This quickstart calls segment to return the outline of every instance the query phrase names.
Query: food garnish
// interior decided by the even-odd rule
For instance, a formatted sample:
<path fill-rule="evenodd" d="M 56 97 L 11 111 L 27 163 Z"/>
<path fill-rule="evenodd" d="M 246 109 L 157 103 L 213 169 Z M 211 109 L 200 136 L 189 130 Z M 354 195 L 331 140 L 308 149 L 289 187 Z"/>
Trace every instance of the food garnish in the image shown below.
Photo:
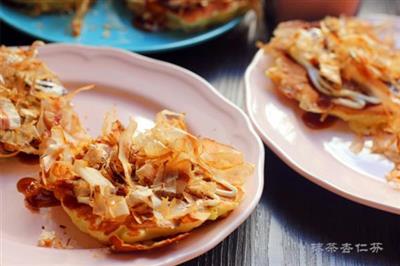
<path fill-rule="evenodd" d="M 38 240 L 38 246 L 42 247 L 51 248 L 59 248 L 57 249 L 65 248 L 60 239 L 59 239 L 54 231 L 42 230 Z"/>
<path fill-rule="evenodd" d="M 139 132 L 135 120 L 130 120 L 127 128 L 111 114 L 107 115 L 103 127 L 101 136 L 95 139 L 71 139 L 62 127 L 53 127 L 46 143 L 47 148 L 41 159 L 41 171 L 40 178 L 31 181 L 30 186 L 19 186 L 21 192 L 25 194 L 27 204 L 39 198 L 35 193 L 44 193 L 47 198 L 51 194 L 58 201 L 77 227 L 116 251 L 146 250 L 164 246 L 184 238 L 189 232 L 205 223 L 227 215 L 238 206 L 244 195 L 243 186 L 244 180 L 252 174 L 254 166 L 246 162 L 240 152 L 231 147 L 206 138 L 197 137 L 190 133 L 184 120 L 184 115 L 165 110 L 157 114 L 154 127 L 148 130 Z M 27 183 L 24 179 L 19 182 Z"/>
<path fill-rule="evenodd" d="M 41 144 L 44 138 L 48 136 L 52 127 L 57 125 L 63 127 L 66 132 L 72 137 L 79 138 L 86 137 L 86 133 L 81 125 L 77 116 L 73 109 L 70 101 L 77 91 L 68 94 L 58 78 L 41 60 L 37 58 L 37 47 L 43 44 L 39 42 L 35 42 L 32 46 L 26 49 L 20 48 L 10 48 L 3 46 L 0 47 L 0 157 L 10 157 L 14 156 L 20 152 L 37 155 L 41 154 Z"/>
<path fill-rule="evenodd" d="M 270 42 L 262 47 L 266 53 L 273 57 L 274 61 L 266 74 L 274 83 L 278 91 L 287 97 L 296 100 L 304 111 L 320 115 L 319 120 L 323 121 L 331 115 L 347 122 L 351 130 L 356 133 L 359 141 L 361 136 L 370 136 L 373 141 L 372 152 L 384 155 L 396 164 L 395 169 L 387 175 L 390 182 L 400 182 L 400 51 L 394 48 L 392 43 L 385 42 L 378 33 L 375 26 L 356 18 L 342 17 L 328 17 L 318 22 L 292 21 L 281 23 L 274 32 L 274 36 Z"/>

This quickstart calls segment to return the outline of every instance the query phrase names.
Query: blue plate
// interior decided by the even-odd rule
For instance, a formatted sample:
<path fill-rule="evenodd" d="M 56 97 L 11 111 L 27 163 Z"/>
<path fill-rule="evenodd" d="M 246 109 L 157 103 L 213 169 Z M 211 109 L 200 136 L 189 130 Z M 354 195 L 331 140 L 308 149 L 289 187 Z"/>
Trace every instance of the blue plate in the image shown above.
<path fill-rule="evenodd" d="M 155 33 L 142 31 L 132 26 L 132 14 L 126 9 L 121 1 L 98 0 L 85 17 L 84 27 L 79 37 L 73 37 L 70 32 L 71 14 L 55 14 L 43 15 L 36 17 L 32 17 L 21 12 L 20 10 L 12 8 L 4 4 L 0 4 L 0 18 L 4 21 L 18 29 L 39 39 L 55 42 L 75 43 L 88 45 L 101 46 L 108 46 L 130 50 L 142 53 L 147 53 L 163 51 L 181 48 L 194 45 L 205 41 L 215 37 L 233 28 L 241 21 L 239 17 L 223 25 L 201 32 L 195 33 L 171 32 L 157 32 Z"/>

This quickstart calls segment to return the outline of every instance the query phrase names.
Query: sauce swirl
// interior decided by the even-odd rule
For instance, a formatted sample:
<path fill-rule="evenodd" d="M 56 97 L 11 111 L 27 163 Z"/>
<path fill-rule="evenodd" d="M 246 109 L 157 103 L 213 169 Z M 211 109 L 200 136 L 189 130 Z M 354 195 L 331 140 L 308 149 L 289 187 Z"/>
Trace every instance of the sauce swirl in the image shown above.
<path fill-rule="evenodd" d="M 42 187 L 41 186 L 36 179 L 30 177 L 26 177 L 20 179 L 17 184 L 18 191 L 24 194 L 27 207 L 33 210 L 38 210 L 39 208 L 46 207 L 57 206 L 61 204 L 54 196 L 53 192 L 47 190 Z"/>
<path fill-rule="evenodd" d="M 322 120 L 321 118 L 321 114 L 313 113 L 309 112 L 305 112 L 302 116 L 302 119 L 305 125 L 310 128 L 313 129 L 322 129 L 330 127 L 337 121 L 337 118 L 332 116 L 330 116 L 324 117 L 326 118 Z"/>
<path fill-rule="evenodd" d="M 30 165 L 34 165 L 39 164 L 39 156 L 35 155 L 27 154 L 23 153 L 19 153 L 18 156 L 18 160 L 22 163 Z"/>

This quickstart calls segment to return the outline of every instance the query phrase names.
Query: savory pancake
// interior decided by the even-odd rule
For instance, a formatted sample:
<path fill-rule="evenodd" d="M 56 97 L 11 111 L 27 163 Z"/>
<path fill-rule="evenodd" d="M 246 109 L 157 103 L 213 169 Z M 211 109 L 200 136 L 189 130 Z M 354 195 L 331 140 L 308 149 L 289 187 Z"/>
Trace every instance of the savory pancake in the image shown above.
<path fill-rule="evenodd" d="M 278 51 L 274 51 L 276 59 L 274 68 L 269 69 L 268 74 L 272 81 L 277 85 L 277 89 L 287 97 L 298 101 L 300 108 L 308 112 L 333 115 L 340 118 L 348 123 L 350 128 L 356 132 L 362 134 L 370 134 L 379 130 L 387 126 L 388 118 L 386 111 L 382 105 L 368 105 L 361 110 L 337 104 L 331 101 L 330 97 L 319 92 L 310 82 L 308 76 L 307 71 L 284 53 Z"/>
<path fill-rule="evenodd" d="M 111 116 L 107 117 L 103 129 L 102 136 L 96 139 L 75 140 L 67 137 L 61 128 L 53 128 L 51 136 L 47 142 L 47 152 L 41 157 L 41 180 L 22 179 L 17 187 L 25 194 L 27 203 L 33 207 L 53 206 L 57 199 L 75 224 L 81 230 L 117 251 L 144 250 L 163 246 L 183 238 L 192 230 L 211 220 L 226 216 L 239 204 L 243 197 L 242 185 L 245 178 L 251 175 L 254 166 L 244 161 L 242 154 L 231 147 L 209 139 L 196 137 L 188 132 L 183 115 L 167 111 L 163 111 L 157 115 L 155 127 L 141 133 L 136 130 L 136 124 L 132 119 L 126 128 L 117 120 Z"/>
<path fill-rule="evenodd" d="M 56 125 L 61 126 L 72 136 L 81 137 L 85 135 L 85 131 L 80 125 L 79 119 L 73 110 L 70 101 L 73 94 L 68 95 L 57 76 L 51 71 L 47 67 L 41 60 L 37 58 L 37 47 L 42 44 L 36 41 L 32 46 L 26 49 L 10 48 L 3 46 L 0 47 L 0 158 L 13 156 L 20 152 L 37 155 L 41 155 L 41 144 L 44 138 L 49 135 L 51 128 Z"/>
<path fill-rule="evenodd" d="M 195 31 L 204 29 L 210 26 L 227 22 L 233 18 L 241 15 L 261 3 L 257 0 L 170 0 L 126 0 L 127 5 L 134 15 L 135 24 L 141 28 L 151 31 L 163 30 L 164 29 L 172 30 Z"/>
<path fill-rule="evenodd" d="M 393 95 L 392 88 L 397 90 L 399 86 L 400 73 L 399 68 L 400 53 L 386 43 L 380 40 L 375 33 L 373 27 L 359 20 L 350 18 L 333 18 L 329 17 L 318 23 L 309 23 L 301 21 L 293 21 L 281 23 L 274 32 L 274 38 L 264 47 L 264 51 L 274 58 L 274 64 L 267 71 L 267 75 L 274 83 L 277 89 L 287 97 L 298 101 L 300 108 L 308 112 L 319 113 L 324 117 L 331 115 L 338 117 L 347 122 L 353 131 L 360 134 L 372 134 L 387 129 L 393 116 L 393 112 L 386 103 L 388 94 Z"/>
<path fill-rule="evenodd" d="M 302 21 L 292 21 L 281 23 L 274 32 L 274 36 L 268 44 L 262 46 L 266 54 L 272 57 L 274 61 L 271 66 L 267 69 L 266 74 L 273 82 L 277 90 L 285 96 L 298 102 L 300 108 L 310 114 L 318 114 L 321 121 L 330 116 L 338 117 L 348 123 L 350 129 L 358 135 L 357 141 L 352 146 L 352 150 L 356 152 L 361 151 L 364 146 L 364 140 L 361 136 L 370 136 L 372 141 L 371 151 L 385 156 L 395 164 L 394 169 L 386 176 L 390 183 L 400 188 L 400 51 L 393 47 L 393 42 L 384 41 L 384 37 L 377 34 L 377 27 L 355 18 L 339 17 L 341 18 L 327 17 L 321 21 L 310 23 Z"/>

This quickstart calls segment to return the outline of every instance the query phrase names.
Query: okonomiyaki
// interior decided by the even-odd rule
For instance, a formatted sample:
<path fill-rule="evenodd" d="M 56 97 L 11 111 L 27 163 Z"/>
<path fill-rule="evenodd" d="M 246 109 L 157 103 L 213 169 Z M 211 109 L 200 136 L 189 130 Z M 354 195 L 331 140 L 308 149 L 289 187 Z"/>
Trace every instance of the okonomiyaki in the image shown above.
<path fill-rule="evenodd" d="M 136 122 L 132 119 L 126 128 L 112 114 L 106 117 L 101 136 L 95 139 L 71 139 L 60 126 L 52 128 L 51 135 L 47 142 L 47 149 L 41 160 L 41 174 L 39 179 L 21 179 L 18 186 L 19 190 L 25 194 L 27 204 L 35 208 L 52 206 L 59 203 L 79 229 L 117 251 L 145 250 L 164 246 L 181 239 L 194 229 L 205 223 L 225 216 L 235 209 L 244 197 L 243 182 L 252 174 L 254 166 L 244 160 L 242 153 L 233 148 L 210 139 L 195 136 L 190 133 L 184 120 L 184 115 L 165 110 L 157 114 L 154 127 L 143 132 L 138 132 Z"/>

